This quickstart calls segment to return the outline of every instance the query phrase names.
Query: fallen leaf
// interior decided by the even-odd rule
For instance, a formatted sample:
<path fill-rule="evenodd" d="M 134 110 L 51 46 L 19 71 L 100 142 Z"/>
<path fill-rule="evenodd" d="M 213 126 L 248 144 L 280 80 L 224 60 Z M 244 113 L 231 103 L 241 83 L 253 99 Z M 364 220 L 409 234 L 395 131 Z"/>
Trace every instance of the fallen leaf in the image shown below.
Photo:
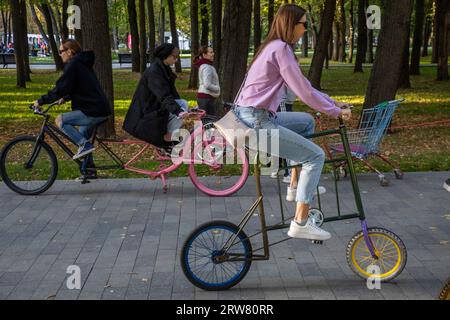
<path fill-rule="evenodd" d="M 440 244 L 442 245 L 446 245 L 450 242 L 448 241 L 440 241 Z"/>
<path fill-rule="evenodd" d="M 56 294 L 52 295 L 51 295 L 45 298 L 46 300 L 53 299 L 56 297 Z"/>

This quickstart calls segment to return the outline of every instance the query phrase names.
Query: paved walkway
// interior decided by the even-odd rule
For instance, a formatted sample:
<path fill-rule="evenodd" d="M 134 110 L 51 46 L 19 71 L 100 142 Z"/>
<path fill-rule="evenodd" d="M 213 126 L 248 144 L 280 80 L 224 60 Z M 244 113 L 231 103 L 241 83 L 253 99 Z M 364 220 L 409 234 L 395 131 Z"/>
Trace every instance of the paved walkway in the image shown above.
<path fill-rule="evenodd" d="M 392 186 L 385 188 L 378 185 L 376 177 L 369 175 L 360 175 L 360 184 L 370 226 L 381 226 L 392 230 L 401 237 L 408 249 L 408 262 L 404 271 L 394 282 L 382 285 L 381 290 L 368 290 L 365 281 L 360 280 L 347 266 L 345 252 L 347 242 L 360 228 L 357 220 L 324 224 L 324 228 L 332 232 L 333 238 L 321 247 L 302 240 L 292 240 L 273 247 L 271 259 L 265 262 L 254 262 L 247 276 L 237 287 L 225 292 L 205 292 L 195 288 L 184 278 L 179 263 L 179 250 L 185 238 L 196 225 L 214 219 L 225 219 L 237 223 L 242 213 L 254 199 L 254 182 L 252 177 L 237 195 L 227 198 L 210 198 L 198 192 L 187 178 L 172 180 L 168 194 L 163 195 L 159 181 L 143 180 L 104 180 L 85 185 L 70 181 L 58 181 L 45 195 L 30 197 L 17 196 L 0 183 L 0 299 L 435 299 L 450 273 L 450 194 L 441 187 L 449 172 L 436 173 L 408 173 L 401 182 L 392 178 Z M 279 212 L 273 180 L 263 178 L 268 221 L 274 223 Z M 66 268 L 71 265 L 78 265 L 81 269 L 81 290 L 68 290 Z M 349 182 L 341 182 L 344 209 L 352 211 L 353 204 Z M 330 178 L 324 177 L 322 182 L 329 190 L 324 199 L 328 212 L 332 212 L 334 197 Z M 276 231 L 270 234 L 272 241 L 282 237 L 286 231 Z M 249 230 L 256 229 L 257 218 L 250 220 Z M 293 210 L 293 204 L 285 203 L 289 210 Z"/>

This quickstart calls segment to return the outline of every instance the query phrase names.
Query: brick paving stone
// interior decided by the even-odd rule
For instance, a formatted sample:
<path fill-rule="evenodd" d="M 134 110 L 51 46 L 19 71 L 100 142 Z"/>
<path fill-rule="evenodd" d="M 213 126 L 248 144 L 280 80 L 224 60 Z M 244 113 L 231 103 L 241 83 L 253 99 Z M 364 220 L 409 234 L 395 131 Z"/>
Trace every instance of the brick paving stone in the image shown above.
<path fill-rule="evenodd" d="M 19 196 L 0 184 L 0 299 L 130 299 L 134 300 L 155 299 L 189 300 L 194 299 L 234 300 L 265 299 L 435 299 L 450 273 L 450 238 L 450 194 L 441 188 L 443 181 L 448 178 L 448 172 L 406 173 L 404 180 L 391 179 L 391 185 L 386 188 L 380 187 L 374 175 L 366 174 L 358 176 L 368 224 L 390 229 L 402 238 L 408 250 L 408 262 L 403 273 L 391 283 L 383 283 L 381 290 L 368 290 L 365 282 L 353 273 L 347 264 L 345 253 L 347 243 L 353 235 L 361 230 L 358 220 L 326 223 L 323 228 L 332 233 L 333 238 L 321 247 L 302 240 L 291 240 L 270 248 L 270 261 L 254 261 L 247 275 L 236 287 L 224 292 L 206 292 L 194 287 L 181 272 L 179 252 L 186 238 L 197 225 L 216 219 L 238 223 L 241 216 L 255 200 L 255 183 L 251 176 L 241 191 L 229 198 L 211 198 L 196 190 L 188 178 L 171 179 L 169 193 L 163 195 L 159 181 L 144 179 L 102 180 L 84 186 L 72 181 L 59 181 L 45 194 L 35 197 Z M 262 177 L 267 223 L 277 223 L 281 220 L 276 186 L 270 178 Z M 325 216 L 333 216 L 336 210 L 333 182 L 330 176 L 324 175 L 321 182 L 329 190 L 322 199 Z M 79 265 L 82 272 L 82 290 L 69 290 L 66 285 L 68 265 Z M 355 206 L 349 180 L 340 183 L 342 211 L 354 212 Z M 245 231 L 249 234 L 258 231 L 258 217 L 251 218 Z M 269 239 L 276 242 L 286 237 L 286 230 L 270 232 Z M 286 217 L 292 216 L 294 204 L 283 202 Z M 262 245 L 261 236 L 252 238 L 252 247 L 257 248 Z"/>

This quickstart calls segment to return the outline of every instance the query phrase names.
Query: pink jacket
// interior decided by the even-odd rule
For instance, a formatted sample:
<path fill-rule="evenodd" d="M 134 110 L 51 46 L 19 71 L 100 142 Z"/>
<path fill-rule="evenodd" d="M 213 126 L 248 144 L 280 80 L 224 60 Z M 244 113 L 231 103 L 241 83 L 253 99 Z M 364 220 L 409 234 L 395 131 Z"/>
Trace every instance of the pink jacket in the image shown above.
<path fill-rule="evenodd" d="M 281 101 L 282 88 L 285 83 L 305 104 L 318 111 L 336 118 L 341 114 L 341 109 L 335 106 L 335 101 L 325 94 L 313 88 L 310 82 L 302 73 L 291 47 L 286 43 L 281 40 L 274 40 L 268 44 L 249 70 L 247 78 L 236 103 L 240 106 L 249 106 L 259 108 L 266 109 L 273 113 L 276 112 Z"/>

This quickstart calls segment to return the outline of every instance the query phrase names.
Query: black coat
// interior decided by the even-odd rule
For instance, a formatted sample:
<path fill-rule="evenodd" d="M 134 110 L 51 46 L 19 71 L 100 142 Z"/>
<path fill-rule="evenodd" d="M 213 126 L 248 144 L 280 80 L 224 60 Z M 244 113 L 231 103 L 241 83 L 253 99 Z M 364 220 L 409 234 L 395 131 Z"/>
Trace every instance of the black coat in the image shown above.
<path fill-rule="evenodd" d="M 160 59 L 156 58 L 151 65 L 144 73 L 139 83 L 128 111 L 123 126 L 124 130 L 135 137 L 157 146 L 161 146 L 165 143 L 163 137 L 166 133 L 169 113 L 177 115 L 182 111 L 181 107 L 176 103 L 175 99 L 181 99 L 175 87 L 175 82 L 176 76 L 172 71 L 169 66 L 164 65 Z"/>
<path fill-rule="evenodd" d="M 81 110 L 86 116 L 95 117 L 105 117 L 111 114 L 110 104 L 94 72 L 93 67 L 95 60 L 95 56 L 93 51 L 85 51 L 74 56 L 65 66 L 62 76 L 57 80 L 55 88 L 48 92 L 48 94 L 41 97 L 38 101 L 40 105 L 49 104 L 54 102 L 62 98 L 66 101 L 71 100 L 72 106 L 72 110 Z"/>

